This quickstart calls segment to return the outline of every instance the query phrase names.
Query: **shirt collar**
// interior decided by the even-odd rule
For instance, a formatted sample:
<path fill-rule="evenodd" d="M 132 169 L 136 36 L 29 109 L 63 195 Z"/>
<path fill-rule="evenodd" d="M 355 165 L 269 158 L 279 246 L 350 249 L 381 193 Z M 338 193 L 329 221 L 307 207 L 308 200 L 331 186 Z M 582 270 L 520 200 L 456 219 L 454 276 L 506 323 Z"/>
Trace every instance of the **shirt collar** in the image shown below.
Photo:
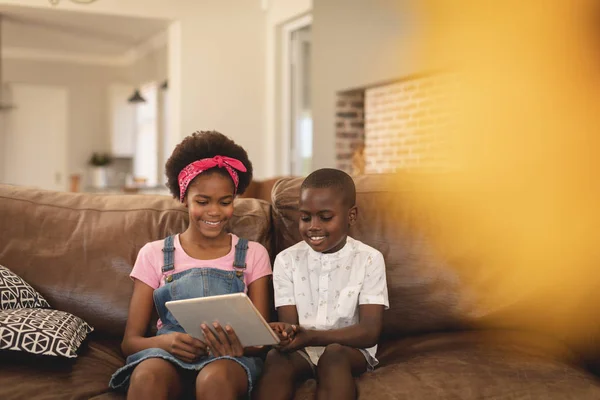
<path fill-rule="evenodd" d="M 324 259 L 334 260 L 343 258 L 350 254 L 353 250 L 355 246 L 354 245 L 354 239 L 349 236 L 347 236 L 346 242 L 343 248 L 334 253 L 323 253 L 315 251 L 309 246 L 308 247 L 311 258 Z"/>

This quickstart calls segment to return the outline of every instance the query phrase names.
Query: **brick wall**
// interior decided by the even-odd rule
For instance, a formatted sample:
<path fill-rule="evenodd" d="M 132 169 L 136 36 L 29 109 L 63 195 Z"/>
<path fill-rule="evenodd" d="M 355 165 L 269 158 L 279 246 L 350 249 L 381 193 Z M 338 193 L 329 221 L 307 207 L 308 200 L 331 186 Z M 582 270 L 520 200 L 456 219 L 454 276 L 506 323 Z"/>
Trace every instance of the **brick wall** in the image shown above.
<path fill-rule="evenodd" d="M 451 75 L 430 75 L 408 79 L 387 85 L 365 89 L 365 145 L 364 152 L 366 173 L 388 173 L 406 169 L 442 169 L 446 167 L 444 153 L 449 143 L 444 137 L 448 123 L 448 114 L 441 102 L 444 95 L 455 81 Z"/>
<path fill-rule="evenodd" d="M 364 122 L 364 114 L 365 110 L 364 103 L 364 90 L 353 91 L 338 93 L 336 108 L 336 150 L 337 168 L 342 170 L 348 173 L 352 173 L 352 159 L 356 150 L 364 146 L 365 139 Z"/>

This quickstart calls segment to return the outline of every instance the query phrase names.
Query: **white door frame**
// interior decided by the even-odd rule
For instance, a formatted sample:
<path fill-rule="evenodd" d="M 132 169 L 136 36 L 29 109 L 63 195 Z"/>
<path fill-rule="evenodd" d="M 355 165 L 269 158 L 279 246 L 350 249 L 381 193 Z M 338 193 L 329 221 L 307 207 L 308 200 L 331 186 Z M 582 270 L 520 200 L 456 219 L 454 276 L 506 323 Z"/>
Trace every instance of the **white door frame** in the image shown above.
<path fill-rule="evenodd" d="M 292 56 L 290 46 L 292 32 L 312 25 L 313 17 L 309 14 L 296 19 L 287 23 L 282 26 L 282 75 L 281 80 L 282 124 L 282 139 L 281 156 L 283 171 L 283 175 L 292 175 L 291 162 L 292 160 L 291 147 L 292 126 L 291 107 L 292 106 L 290 85 L 292 76 L 292 65 L 290 61 Z"/>

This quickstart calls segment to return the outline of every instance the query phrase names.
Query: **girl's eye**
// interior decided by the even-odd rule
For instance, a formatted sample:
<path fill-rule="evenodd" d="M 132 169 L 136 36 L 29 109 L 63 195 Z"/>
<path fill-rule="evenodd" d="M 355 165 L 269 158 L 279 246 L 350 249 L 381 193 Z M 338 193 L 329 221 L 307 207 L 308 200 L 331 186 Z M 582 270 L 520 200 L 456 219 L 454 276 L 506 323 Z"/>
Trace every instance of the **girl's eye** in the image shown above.
<path fill-rule="evenodd" d="M 233 203 L 229 201 L 227 202 L 221 202 L 221 205 L 224 206 L 228 206 L 232 204 Z"/>
<path fill-rule="evenodd" d="M 208 202 L 204 201 L 196 201 L 197 204 L 204 206 L 208 204 Z"/>
<path fill-rule="evenodd" d="M 302 222 L 308 222 L 310 221 L 310 217 L 308 216 L 302 216 L 301 219 Z"/>

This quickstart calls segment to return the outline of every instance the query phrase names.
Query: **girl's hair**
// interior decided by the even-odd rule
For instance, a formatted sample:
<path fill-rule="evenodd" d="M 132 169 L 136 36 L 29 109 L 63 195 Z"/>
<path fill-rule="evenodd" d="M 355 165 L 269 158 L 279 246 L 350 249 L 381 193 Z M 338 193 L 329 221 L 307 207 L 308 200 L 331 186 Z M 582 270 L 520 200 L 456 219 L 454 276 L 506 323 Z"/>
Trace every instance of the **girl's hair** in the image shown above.
<path fill-rule="evenodd" d="M 243 194 L 250 183 L 252 179 L 253 168 L 246 151 L 232 140 L 226 136 L 216 131 L 199 131 L 185 138 L 181 143 L 177 145 L 172 154 L 166 163 L 165 172 L 167 179 L 167 186 L 174 198 L 179 199 L 180 193 L 178 180 L 178 176 L 182 169 L 191 163 L 195 161 L 207 158 L 211 158 L 218 155 L 234 158 L 243 163 L 247 170 L 247 172 L 238 171 L 239 179 L 237 194 Z M 231 178 L 229 174 L 225 168 L 216 167 L 200 174 L 213 173 L 219 173 L 226 177 Z"/>

